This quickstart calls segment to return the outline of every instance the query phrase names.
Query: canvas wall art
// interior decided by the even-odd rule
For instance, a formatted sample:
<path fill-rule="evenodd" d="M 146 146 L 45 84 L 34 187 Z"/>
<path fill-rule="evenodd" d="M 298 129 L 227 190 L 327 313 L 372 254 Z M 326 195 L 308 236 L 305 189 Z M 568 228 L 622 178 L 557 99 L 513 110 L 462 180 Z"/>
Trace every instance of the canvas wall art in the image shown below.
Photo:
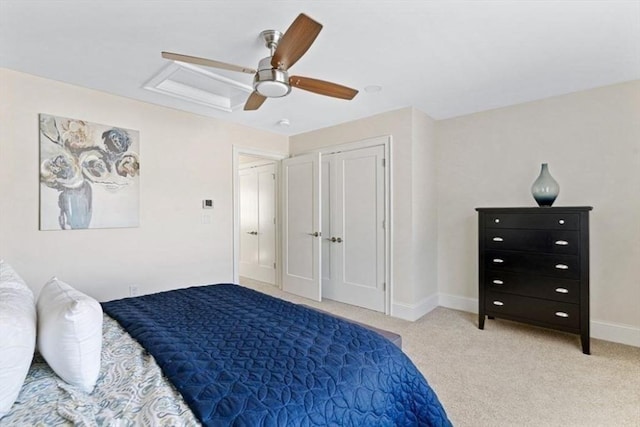
<path fill-rule="evenodd" d="M 135 227 L 139 226 L 139 178 L 140 168 L 138 131 L 45 114 L 39 114 L 40 142 L 40 230 L 57 230 Z"/>

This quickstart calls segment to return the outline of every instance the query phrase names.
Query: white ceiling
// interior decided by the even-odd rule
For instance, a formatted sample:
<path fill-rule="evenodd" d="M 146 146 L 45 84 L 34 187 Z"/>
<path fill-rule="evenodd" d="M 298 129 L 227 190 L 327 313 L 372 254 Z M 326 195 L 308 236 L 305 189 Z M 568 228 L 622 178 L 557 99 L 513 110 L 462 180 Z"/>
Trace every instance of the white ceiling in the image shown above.
<path fill-rule="evenodd" d="M 411 105 L 438 120 L 640 78 L 640 1 L 318 1 L 299 0 L 283 1 L 199 1 L 177 0 L 156 1 L 0 0 L 0 66 L 44 77 L 289 135 L 295 134 Z M 236 110 L 231 113 L 208 108 L 143 89 L 144 84 L 169 63 L 159 55 L 162 50 L 194 55 L 255 68 L 260 58 L 269 54 L 258 34 L 265 29 L 285 30 L 301 11 L 325 26 L 305 56 L 292 67 L 292 74 L 332 81 L 361 90 L 353 101 L 344 101 L 294 89 L 288 97 L 267 100 L 258 112 Z M 250 86 L 252 75 L 208 69 Z M 382 85 L 383 91 L 369 94 L 362 89 L 369 85 Z M 275 125 L 283 117 L 292 122 L 288 128 Z"/>

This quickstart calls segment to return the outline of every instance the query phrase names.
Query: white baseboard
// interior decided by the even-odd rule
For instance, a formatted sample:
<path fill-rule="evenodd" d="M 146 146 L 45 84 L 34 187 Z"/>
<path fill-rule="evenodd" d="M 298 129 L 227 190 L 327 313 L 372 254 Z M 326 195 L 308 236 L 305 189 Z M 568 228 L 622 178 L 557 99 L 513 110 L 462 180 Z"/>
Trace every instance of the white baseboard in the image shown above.
<path fill-rule="evenodd" d="M 640 347 L 640 328 L 628 325 L 601 321 L 597 320 L 591 320 L 590 331 L 591 338 L 594 338 L 639 347 Z M 478 299 L 463 297 L 441 293 L 438 296 L 438 305 L 448 308 L 474 313 L 478 313 Z"/>
<path fill-rule="evenodd" d="M 439 293 L 438 297 L 439 306 L 462 311 L 474 313 L 478 313 L 478 300 L 474 298 L 470 298 L 457 296 L 443 293 Z"/>
<path fill-rule="evenodd" d="M 399 303 L 392 303 L 391 310 L 391 316 L 405 320 L 414 321 L 428 313 L 438 306 L 438 293 L 425 298 L 417 303 L 412 305 Z"/>
<path fill-rule="evenodd" d="M 590 327 L 590 337 L 637 347 L 640 347 L 640 329 L 629 325 L 593 320 L 592 319 Z"/>

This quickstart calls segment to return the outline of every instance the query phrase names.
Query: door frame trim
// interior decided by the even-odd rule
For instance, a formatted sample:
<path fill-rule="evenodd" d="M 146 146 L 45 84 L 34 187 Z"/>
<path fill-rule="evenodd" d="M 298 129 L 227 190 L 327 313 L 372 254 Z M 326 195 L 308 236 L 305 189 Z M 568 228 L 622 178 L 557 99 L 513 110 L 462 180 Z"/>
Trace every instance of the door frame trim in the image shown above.
<path fill-rule="evenodd" d="M 392 176 L 393 178 L 392 135 L 383 135 L 379 136 L 341 144 L 316 148 L 295 155 L 300 155 L 314 153 L 319 153 L 325 155 L 338 152 L 349 151 L 381 145 L 384 147 L 385 163 L 385 198 L 384 202 L 385 220 L 385 281 L 386 285 L 385 294 L 385 315 L 392 315 L 392 310 L 393 292 L 394 288 L 393 283 L 393 209 Z"/>
<path fill-rule="evenodd" d="M 281 266 L 279 253 L 281 249 L 280 226 L 280 213 L 279 209 L 280 199 L 280 192 L 279 187 L 281 166 L 279 161 L 289 156 L 285 154 L 232 145 L 232 171 L 233 201 L 233 283 L 239 283 L 239 253 L 240 245 L 239 241 L 240 225 L 239 198 L 239 172 L 240 168 L 239 155 L 246 155 L 258 157 L 275 161 L 275 172 L 276 176 L 275 191 L 275 210 L 276 222 L 275 226 L 276 244 L 275 252 L 276 262 L 275 283 L 278 288 L 281 288 Z"/>

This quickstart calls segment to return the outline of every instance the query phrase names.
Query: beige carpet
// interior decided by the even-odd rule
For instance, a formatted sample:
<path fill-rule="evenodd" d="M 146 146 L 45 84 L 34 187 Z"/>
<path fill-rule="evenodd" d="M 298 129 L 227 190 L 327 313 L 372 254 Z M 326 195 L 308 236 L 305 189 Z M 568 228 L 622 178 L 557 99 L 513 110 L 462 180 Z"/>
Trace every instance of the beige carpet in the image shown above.
<path fill-rule="evenodd" d="M 440 307 L 415 322 L 407 322 L 364 309 L 328 300 L 319 303 L 285 293 L 273 286 L 241 278 L 242 285 L 297 303 L 303 303 L 352 319 L 401 334 L 404 350 L 418 367 L 438 395 L 454 425 L 461 426 L 640 426 L 640 348 L 591 339 L 591 355 L 582 355 L 578 336 L 500 320 L 487 320 L 483 331 L 477 329 L 477 315 Z"/>

